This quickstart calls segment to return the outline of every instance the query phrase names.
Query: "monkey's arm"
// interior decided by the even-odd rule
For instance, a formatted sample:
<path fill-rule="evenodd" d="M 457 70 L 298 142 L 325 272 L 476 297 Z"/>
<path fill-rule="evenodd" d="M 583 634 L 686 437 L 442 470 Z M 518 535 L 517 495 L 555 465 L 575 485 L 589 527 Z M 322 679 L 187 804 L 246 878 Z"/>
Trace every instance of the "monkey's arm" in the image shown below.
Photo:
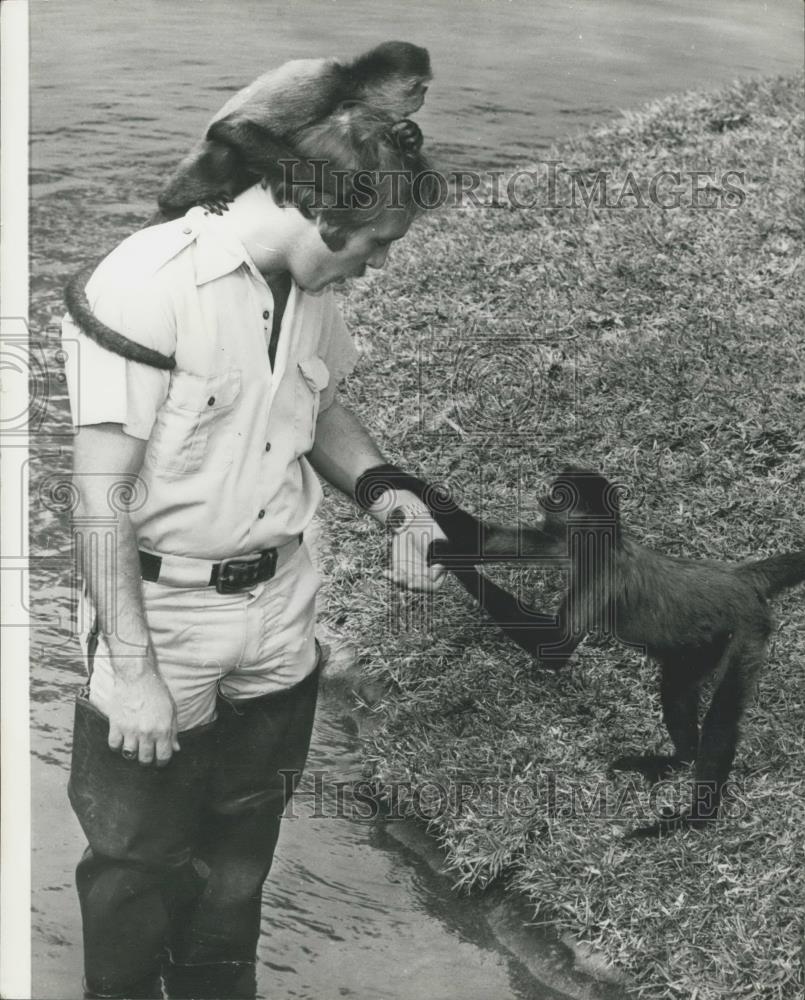
<path fill-rule="evenodd" d="M 454 568 L 450 569 L 463 586 L 509 638 L 532 656 L 540 657 L 540 650 L 545 644 L 556 641 L 557 616 L 542 613 L 533 608 L 522 605 L 514 595 L 506 591 L 473 568 Z"/>
<path fill-rule="evenodd" d="M 448 541 L 439 541 L 433 555 L 450 568 L 485 563 L 502 562 L 509 563 L 546 561 L 566 557 L 566 543 L 552 532 L 524 526 L 510 527 L 480 521 L 454 505 L 447 509 L 439 505 L 433 506 L 429 503 L 434 518 L 448 537 Z"/>
<path fill-rule="evenodd" d="M 525 607 L 512 595 L 479 573 L 474 564 L 484 561 L 488 545 L 494 550 L 489 560 L 500 561 L 514 561 L 522 550 L 523 532 L 528 546 L 532 550 L 553 540 L 538 529 L 509 529 L 487 525 L 457 505 L 444 487 L 431 484 L 392 465 L 385 464 L 366 471 L 356 485 L 356 499 L 363 508 L 379 499 L 384 490 L 393 488 L 412 492 L 427 505 L 433 518 L 448 537 L 432 543 L 428 560 L 446 565 L 470 594 L 512 640 L 531 655 L 540 656 L 543 647 L 557 645 L 564 637 L 560 618 L 558 627 L 556 617 Z M 552 666 L 562 666 L 562 656 L 554 656 Z"/>
<path fill-rule="evenodd" d="M 579 600 L 573 601 L 569 593 L 565 596 L 556 615 L 547 615 L 523 604 L 514 596 L 481 574 L 469 562 L 476 557 L 467 554 L 466 540 L 454 544 L 448 526 L 441 525 L 449 539 L 433 542 L 431 549 L 431 561 L 445 564 L 468 591 L 509 637 L 522 648 L 554 669 L 564 666 L 586 633 L 583 629 L 572 632 L 572 608 Z M 529 559 L 529 553 L 549 554 L 557 547 L 554 536 L 536 529 L 513 529 L 476 523 L 482 532 L 480 542 L 482 554 L 478 562 L 513 561 Z"/>
<path fill-rule="evenodd" d="M 448 537 L 434 544 L 431 558 L 451 568 L 467 567 L 483 562 L 510 562 L 565 554 L 564 537 L 541 529 L 522 526 L 512 528 L 482 521 L 460 507 L 445 487 L 428 483 L 391 465 L 385 465 L 369 471 L 375 478 L 366 481 L 366 489 L 375 492 L 378 498 L 383 489 L 392 487 L 412 492 L 427 505 L 433 518 Z"/>
<path fill-rule="evenodd" d="M 428 484 L 416 477 L 409 477 L 407 486 L 427 504 L 433 517 L 449 538 L 432 543 L 430 559 L 447 566 L 467 591 L 510 639 L 532 656 L 541 657 L 545 648 L 557 645 L 563 637 L 560 620 L 554 615 L 546 614 L 524 605 L 513 595 L 480 573 L 469 561 L 515 561 L 522 553 L 524 546 L 531 551 L 547 546 L 551 539 L 538 529 L 509 529 L 495 525 L 487 525 L 455 504 L 447 491 Z M 554 657 L 553 666 L 562 666 L 564 657 Z"/>
<path fill-rule="evenodd" d="M 480 552 L 484 529 L 482 522 L 458 506 L 446 488 L 440 485 L 431 484 L 389 463 L 384 463 L 366 470 L 358 479 L 355 486 L 355 500 L 364 509 L 370 509 L 387 490 L 410 491 L 427 506 L 433 518 L 448 537 L 448 542 L 440 541 L 438 551 L 442 558 L 435 558 L 436 550 L 432 548 L 433 562 L 446 563 L 448 554 L 459 557 L 474 556 Z M 469 560 L 465 558 L 461 564 L 466 566 Z"/>

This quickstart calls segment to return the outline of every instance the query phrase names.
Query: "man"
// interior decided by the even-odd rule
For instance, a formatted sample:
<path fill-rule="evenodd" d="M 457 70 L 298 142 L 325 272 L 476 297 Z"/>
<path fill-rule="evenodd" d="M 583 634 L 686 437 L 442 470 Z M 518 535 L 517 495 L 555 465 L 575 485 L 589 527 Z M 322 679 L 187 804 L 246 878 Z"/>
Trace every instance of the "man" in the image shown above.
<path fill-rule="evenodd" d="M 254 996 L 254 961 L 259 932 L 260 890 L 270 866 L 284 807 L 305 762 L 314 712 L 318 674 L 313 605 L 319 583 L 302 538 L 322 494 L 314 470 L 349 495 L 384 458 L 361 423 L 335 396 L 357 357 L 328 286 L 384 265 L 391 245 L 406 234 L 415 212 L 413 177 L 427 167 L 418 144 L 363 107 L 345 108 L 298 139 L 298 174 L 271 172 L 219 215 L 198 207 L 181 219 L 135 233 L 103 261 L 86 287 L 97 319 L 130 340 L 176 359 L 172 372 L 131 361 L 96 344 L 65 319 L 69 387 L 75 425 L 74 480 L 79 499 L 74 526 L 94 625 L 87 638 L 89 689 L 77 703 L 70 797 L 90 844 L 76 871 L 84 931 L 87 996 L 158 997 L 161 960 L 169 996 Z M 438 587 L 444 570 L 426 563 L 430 540 L 443 536 L 414 495 L 383 488 L 365 505 L 379 521 L 394 524 L 392 578 L 403 587 L 426 590 Z M 355 197 L 357 168 L 370 172 L 373 196 Z M 380 183 L 380 174 L 395 175 L 395 184 Z"/>

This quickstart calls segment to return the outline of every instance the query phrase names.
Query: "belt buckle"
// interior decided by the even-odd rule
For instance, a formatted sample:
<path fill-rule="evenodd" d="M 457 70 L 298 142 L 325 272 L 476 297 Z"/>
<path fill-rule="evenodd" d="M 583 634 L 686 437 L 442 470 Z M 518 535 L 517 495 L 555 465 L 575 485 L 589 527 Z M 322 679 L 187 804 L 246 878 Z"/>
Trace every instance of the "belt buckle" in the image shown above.
<path fill-rule="evenodd" d="M 275 547 L 250 556 L 240 556 L 222 560 L 219 566 L 215 587 L 217 592 L 223 594 L 230 594 L 239 592 L 271 579 L 275 575 L 278 553 Z"/>

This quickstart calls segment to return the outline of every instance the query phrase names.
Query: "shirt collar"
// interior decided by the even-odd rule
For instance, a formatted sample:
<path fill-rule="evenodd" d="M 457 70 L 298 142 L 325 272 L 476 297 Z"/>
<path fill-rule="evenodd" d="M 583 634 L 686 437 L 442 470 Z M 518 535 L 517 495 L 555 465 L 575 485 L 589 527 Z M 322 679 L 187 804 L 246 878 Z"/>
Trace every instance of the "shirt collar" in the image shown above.
<path fill-rule="evenodd" d="M 258 270 L 244 246 L 223 219 L 211 218 L 200 206 L 190 210 L 186 217 L 197 231 L 195 251 L 195 278 L 198 286 L 221 277 L 234 271 L 244 264 L 257 280 L 265 284 L 265 278 Z"/>

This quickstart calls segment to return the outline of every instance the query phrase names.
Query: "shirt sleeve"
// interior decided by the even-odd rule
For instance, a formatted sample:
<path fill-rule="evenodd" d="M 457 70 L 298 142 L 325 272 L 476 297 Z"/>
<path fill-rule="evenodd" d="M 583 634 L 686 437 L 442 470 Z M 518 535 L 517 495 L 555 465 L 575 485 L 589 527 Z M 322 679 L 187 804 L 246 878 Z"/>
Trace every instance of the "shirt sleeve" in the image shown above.
<path fill-rule="evenodd" d="M 326 410 L 334 401 L 338 386 L 354 369 L 360 356 L 353 342 L 332 292 L 327 292 L 328 301 L 324 311 L 319 348 L 319 354 L 329 370 L 330 378 L 328 385 L 321 393 L 320 411 Z"/>
<path fill-rule="evenodd" d="M 131 361 L 101 346 L 84 333 L 68 314 L 62 322 L 62 345 L 66 355 L 67 384 L 73 422 L 76 427 L 107 422 L 120 424 L 126 434 L 145 440 L 149 438 L 159 409 L 168 394 L 169 372 Z M 174 314 L 158 275 L 138 278 L 130 260 L 114 260 L 114 254 L 100 265 L 87 284 L 87 298 L 91 309 L 100 321 L 130 339 L 166 354 L 174 353 L 176 340 Z"/>

